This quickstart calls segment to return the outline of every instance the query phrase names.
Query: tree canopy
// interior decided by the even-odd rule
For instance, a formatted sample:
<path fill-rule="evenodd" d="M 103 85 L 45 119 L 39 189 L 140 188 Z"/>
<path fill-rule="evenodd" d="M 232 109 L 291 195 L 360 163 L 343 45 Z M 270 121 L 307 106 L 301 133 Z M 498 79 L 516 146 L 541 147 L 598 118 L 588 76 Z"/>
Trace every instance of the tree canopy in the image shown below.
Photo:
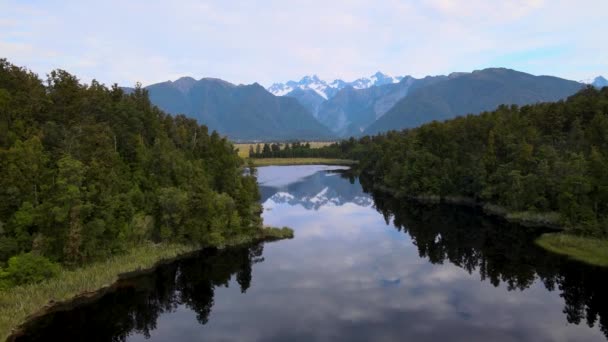
<path fill-rule="evenodd" d="M 30 253 L 66 264 L 78 264 L 105 257 L 146 241 L 178 241 L 198 243 L 202 245 L 216 245 L 241 234 L 247 234 L 260 226 L 257 183 L 252 173 L 243 174 L 240 159 L 231 143 L 215 132 L 209 133 L 207 127 L 181 115 L 171 117 L 151 104 L 147 92 L 138 85 L 128 96 L 116 84 L 109 88 L 93 80 L 89 85 L 80 83 L 76 77 L 63 70 L 52 71 L 44 82 L 30 71 L 0 59 L 0 267 L 13 256 Z"/>

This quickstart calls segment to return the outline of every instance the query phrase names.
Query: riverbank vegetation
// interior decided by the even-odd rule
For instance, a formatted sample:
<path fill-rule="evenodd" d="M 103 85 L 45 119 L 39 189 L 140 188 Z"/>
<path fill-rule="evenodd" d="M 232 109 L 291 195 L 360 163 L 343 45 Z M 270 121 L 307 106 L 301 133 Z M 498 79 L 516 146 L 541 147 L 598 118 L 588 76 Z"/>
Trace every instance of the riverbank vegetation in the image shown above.
<path fill-rule="evenodd" d="M 599 239 L 560 233 L 551 233 L 549 234 L 544 234 L 536 240 L 537 244 L 545 249 L 555 253 L 566 255 L 577 260 L 594 265 L 608 267 L 608 240 L 605 239 L 601 240 Z"/>
<path fill-rule="evenodd" d="M 154 244 L 149 242 L 130 249 L 125 253 L 114 255 L 101 261 L 90 263 L 78 268 L 70 269 L 56 267 L 55 277 L 13 286 L 0 292 L 0 340 L 4 340 L 18 325 L 23 323 L 28 317 L 45 313 L 43 308 L 51 309 L 53 305 L 62 302 L 69 302 L 76 298 L 94 297 L 98 294 L 102 294 L 103 289 L 107 289 L 125 274 L 150 270 L 160 263 L 178 258 L 201 249 L 196 244 L 166 243 Z M 239 236 L 225 242 L 219 247 L 241 246 L 256 242 L 290 239 L 294 237 L 294 231 L 287 227 L 279 228 L 266 227 L 255 230 L 253 234 Z"/>
<path fill-rule="evenodd" d="M 167 115 L 151 104 L 146 91 L 138 85 L 132 93 L 127 95 L 116 85 L 109 88 L 95 81 L 82 85 L 76 77 L 62 70 L 52 71 L 44 82 L 34 73 L 0 59 L 0 219 L 0 285 L 5 288 L 31 282 L 38 282 L 53 275 L 130 251 L 150 242 L 161 243 L 194 244 L 199 247 L 221 245 L 258 234 L 261 226 L 259 194 L 254 172 L 242 174 L 242 161 L 229 141 L 192 119 Z"/>
<path fill-rule="evenodd" d="M 197 249 L 194 245 L 174 244 L 155 244 L 147 243 L 131 249 L 125 253 L 113 256 L 101 261 L 90 263 L 82 267 L 74 269 L 61 268 L 55 277 L 36 283 L 31 283 L 13 287 L 0 292 L 0 339 L 5 340 L 14 328 L 25 321 L 29 316 L 35 314 L 48 305 L 52 305 L 56 302 L 68 301 L 79 295 L 91 295 L 103 288 L 108 287 L 118 280 L 119 275 L 123 273 L 152 268 L 157 263 L 166 259 L 172 259 Z"/>
<path fill-rule="evenodd" d="M 359 169 L 370 177 L 377 187 L 390 190 L 396 197 L 463 198 L 471 202 L 493 208 L 507 216 L 529 220 L 536 217 L 561 227 L 567 234 L 602 239 L 608 238 L 608 145 L 608 87 L 601 90 L 588 87 L 564 101 L 523 106 L 500 106 L 495 111 L 461 117 L 443 122 L 433 122 L 414 129 L 343 141 L 324 148 L 326 156 L 360 160 Z"/>

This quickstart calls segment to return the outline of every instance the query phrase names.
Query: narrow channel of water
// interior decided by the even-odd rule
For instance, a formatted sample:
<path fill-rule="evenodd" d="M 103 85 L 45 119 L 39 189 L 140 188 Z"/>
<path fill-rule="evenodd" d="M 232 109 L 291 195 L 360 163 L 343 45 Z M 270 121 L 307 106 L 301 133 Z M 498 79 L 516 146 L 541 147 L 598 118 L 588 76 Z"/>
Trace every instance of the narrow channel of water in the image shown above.
<path fill-rule="evenodd" d="M 104 296 L 97 302 L 68 311 L 49 315 L 40 320 L 19 340 L 108 341 L 475 341 L 605 341 L 608 334 L 608 271 L 588 266 L 543 251 L 532 243 L 540 232 L 491 219 L 472 209 L 446 206 L 427 206 L 397 201 L 381 194 L 366 193 L 357 179 L 338 167 L 318 166 L 260 167 L 259 176 L 266 225 L 294 227 L 296 239 L 216 251 L 204 251 L 198 256 L 160 267 L 156 272 L 125 281 L 122 290 Z"/>

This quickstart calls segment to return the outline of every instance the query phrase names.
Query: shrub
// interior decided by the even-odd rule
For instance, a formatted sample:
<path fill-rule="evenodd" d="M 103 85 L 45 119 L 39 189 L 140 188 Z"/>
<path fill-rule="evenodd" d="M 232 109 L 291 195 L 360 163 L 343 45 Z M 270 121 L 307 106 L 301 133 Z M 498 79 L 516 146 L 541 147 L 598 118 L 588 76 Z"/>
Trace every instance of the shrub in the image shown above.
<path fill-rule="evenodd" d="M 37 283 L 57 275 L 60 269 L 59 265 L 42 256 L 31 253 L 26 253 L 9 258 L 8 265 L 5 269 L 0 270 L 0 287 L 6 288 L 29 283 Z"/>

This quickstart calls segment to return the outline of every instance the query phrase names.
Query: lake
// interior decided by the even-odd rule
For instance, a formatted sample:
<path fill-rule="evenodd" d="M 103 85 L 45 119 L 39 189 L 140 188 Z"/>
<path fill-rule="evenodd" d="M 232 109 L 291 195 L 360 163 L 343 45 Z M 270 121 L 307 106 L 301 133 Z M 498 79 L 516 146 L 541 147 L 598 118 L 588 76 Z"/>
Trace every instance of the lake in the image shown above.
<path fill-rule="evenodd" d="M 19 341 L 39 340 L 136 341 L 532 341 L 606 341 L 608 334 L 608 271 L 545 252 L 532 242 L 542 231 L 518 226 L 488 217 L 472 208 L 409 203 L 367 190 L 370 185 L 352 175 L 342 166 L 271 166 L 258 169 L 265 225 L 288 226 L 295 230 L 295 239 L 220 250 L 206 250 L 192 257 L 159 267 L 155 272 L 123 281 L 119 290 L 105 295 L 95 302 L 70 310 L 49 315 L 37 321 Z"/>

